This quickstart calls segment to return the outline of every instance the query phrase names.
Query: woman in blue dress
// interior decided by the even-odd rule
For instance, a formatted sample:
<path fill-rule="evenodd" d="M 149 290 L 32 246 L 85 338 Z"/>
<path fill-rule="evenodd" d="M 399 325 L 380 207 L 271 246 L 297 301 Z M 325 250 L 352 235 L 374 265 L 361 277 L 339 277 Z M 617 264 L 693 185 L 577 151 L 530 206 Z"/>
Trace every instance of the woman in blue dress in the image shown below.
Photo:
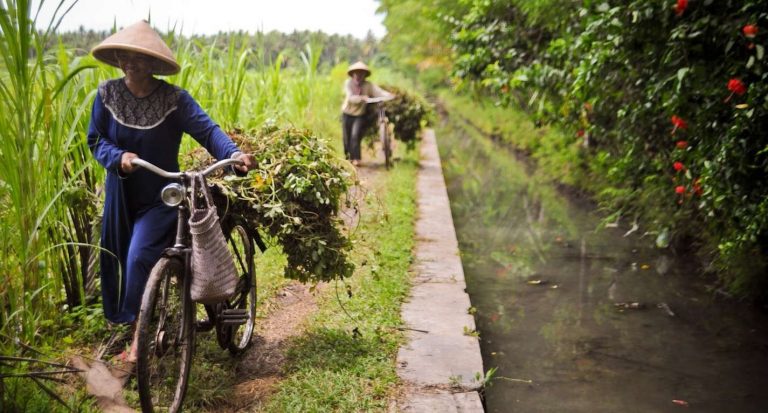
<path fill-rule="evenodd" d="M 135 168 L 130 161 L 138 157 L 169 171 L 179 171 L 178 154 L 183 132 L 191 135 L 217 159 L 234 158 L 244 161 L 239 169 L 244 172 L 254 168 L 253 156 L 241 153 L 228 136 L 209 117 L 186 91 L 153 76 L 176 74 L 180 69 L 170 49 L 146 21 L 140 21 L 110 36 L 92 50 L 93 57 L 103 62 L 121 69 L 125 77 L 106 81 L 99 85 L 93 108 L 87 139 L 94 157 L 107 171 L 101 241 L 102 250 L 100 257 L 102 298 L 105 316 L 110 322 L 135 324 L 143 292 L 149 273 L 164 249 L 172 244 L 177 219 L 176 210 L 161 203 L 159 193 L 168 180 L 145 170 Z M 126 362 L 136 361 L 135 334 L 130 350 L 124 356 Z"/>

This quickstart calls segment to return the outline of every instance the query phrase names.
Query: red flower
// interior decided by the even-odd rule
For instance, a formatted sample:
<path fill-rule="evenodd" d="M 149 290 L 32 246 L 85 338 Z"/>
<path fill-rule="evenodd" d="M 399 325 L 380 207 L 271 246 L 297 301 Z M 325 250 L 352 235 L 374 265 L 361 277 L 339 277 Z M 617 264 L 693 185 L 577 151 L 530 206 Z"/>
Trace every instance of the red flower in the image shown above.
<path fill-rule="evenodd" d="M 727 88 L 732 92 L 738 95 L 742 95 L 746 93 L 747 89 L 747 88 L 741 80 L 737 78 L 733 78 L 728 81 Z"/>
<path fill-rule="evenodd" d="M 693 182 L 693 185 L 692 185 L 694 193 L 699 196 L 701 196 L 703 192 L 700 182 L 701 180 L 700 178 L 696 178 Z"/>
<path fill-rule="evenodd" d="M 674 170 L 678 172 L 682 171 L 685 168 L 683 163 L 678 161 L 679 162 L 674 162 L 673 165 Z"/>
<path fill-rule="evenodd" d="M 673 135 L 677 129 L 687 129 L 688 127 L 687 123 L 681 118 L 680 117 L 676 115 L 672 115 L 671 120 L 671 122 L 674 126 L 672 133 Z"/>
<path fill-rule="evenodd" d="M 579 130 L 576 132 L 576 136 L 581 138 L 585 136 L 585 132 L 582 128 L 582 130 Z"/>
<path fill-rule="evenodd" d="M 758 31 L 758 26 L 754 24 L 748 24 L 744 26 L 743 25 L 742 31 L 745 37 L 749 38 L 753 38 L 757 35 Z"/>
<path fill-rule="evenodd" d="M 675 189 L 675 193 L 678 194 L 684 194 L 685 192 L 685 187 L 683 186 L 676 186 Z"/>
<path fill-rule="evenodd" d="M 677 2 L 674 8 L 675 14 L 681 17 L 688 5 L 688 0 L 677 0 Z"/>
<path fill-rule="evenodd" d="M 676 146 L 677 148 L 682 150 L 687 148 L 688 144 L 688 142 L 684 140 L 679 140 L 681 141 L 677 141 Z"/>

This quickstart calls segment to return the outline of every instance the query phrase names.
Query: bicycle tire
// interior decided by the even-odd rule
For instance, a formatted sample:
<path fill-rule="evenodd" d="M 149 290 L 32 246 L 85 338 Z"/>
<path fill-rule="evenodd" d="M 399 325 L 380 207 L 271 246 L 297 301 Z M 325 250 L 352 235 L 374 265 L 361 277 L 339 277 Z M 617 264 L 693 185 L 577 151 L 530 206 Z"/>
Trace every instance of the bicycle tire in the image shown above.
<path fill-rule="evenodd" d="M 225 237 L 233 257 L 239 278 L 235 293 L 226 304 L 228 309 L 245 309 L 247 313 L 247 319 L 246 324 L 229 326 L 227 348 L 234 357 L 241 354 L 251 346 L 251 339 L 255 328 L 256 308 L 258 295 L 257 290 L 257 282 L 255 270 L 255 261 L 256 247 L 263 253 L 263 243 L 255 242 L 258 238 L 258 233 L 251 229 L 241 219 L 232 219 L 230 223 L 225 230 Z"/>
<path fill-rule="evenodd" d="M 391 142 L 388 129 L 388 126 L 386 122 L 381 122 L 379 126 L 380 141 L 381 141 L 385 162 L 385 167 L 387 170 L 391 168 L 392 164 L 392 157 Z"/>
<path fill-rule="evenodd" d="M 193 305 L 186 290 L 184 262 L 180 258 L 170 257 L 161 257 L 151 272 L 145 288 L 137 327 L 139 332 L 138 337 L 137 381 L 142 412 L 152 412 L 156 409 L 169 412 L 177 412 L 181 410 L 187 387 L 194 348 Z"/>

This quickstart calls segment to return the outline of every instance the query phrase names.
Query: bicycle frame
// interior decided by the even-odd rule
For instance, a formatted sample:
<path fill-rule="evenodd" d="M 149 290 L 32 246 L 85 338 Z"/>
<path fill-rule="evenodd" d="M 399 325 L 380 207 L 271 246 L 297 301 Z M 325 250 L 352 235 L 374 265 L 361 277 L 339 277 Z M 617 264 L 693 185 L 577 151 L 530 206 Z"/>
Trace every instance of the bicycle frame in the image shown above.
<path fill-rule="evenodd" d="M 190 280 L 192 275 L 191 262 L 191 256 L 192 250 L 190 238 L 189 220 L 190 203 L 195 201 L 194 196 L 191 192 L 190 185 L 191 174 L 187 172 L 169 172 L 141 159 L 133 159 L 132 164 L 146 169 L 162 177 L 177 180 L 181 187 L 181 200 L 177 205 L 165 204 L 177 208 L 177 225 L 174 245 L 163 250 L 162 256 L 171 257 L 179 257 L 184 264 L 183 280 Z M 209 319 L 195 325 L 195 332 L 204 332 L 209 331 L 215 327 L 220 317 L 218 305 L 204 305 L 205 309 Z M 226 159 L 217 162 L 200 172 L 203 176 L 207 176 L 223 168 L 234 165 L 241 165 L 242 161 L 231 159 Z M 185 298 L 189 299 L 189 283 L 184 281 L 185 291 Z M 162 190 L 164 192 L 173 184 L 169 184 Z"/>
<path fill-rule="evenodd" d="M 378 122 L 379 124 L 386 123 L 388 119 L 387 120 L 385 108 L 383 104 L 384 103 L 379 103 L 377 108 L 378 114 Z"/>
<path fill-rule="evenodd" d="M 247 349 L 251 338 L 255 313 L 256 293 L 253 266 L 253 239 L 257 232 L 249 232 L 248 226 L 243 224 L 239 218 L 225 214 L 223 227 L 228 228 L 228 247 L 237 254 L 238 248 L 242 249 L 244 259 L 239 262 L 243 265 L 239 279 L 239 289 L 233 297 L 234 301 L 225 300 L 220 303 L 204 306 L 208 318 L 202 322 L 197 321 L 197 304 L 192 301 L 190 295 L 190 282 L 192 278 L 192 240 L 188 219 L 197 199 L 197 190 L 192 188 L 192 182 L 199 174 L 204 177 L 229 165 L 242 164 L 239 160 L 229 159 L 217 162 L 201 172 L 169 172 L 140 159 L 133 159 L 132 164 L 174 181 L 162 188 L 161 197 L 166 205 L 177 209 L 178 219 L 174 244 L 165 249 L 150 273 L 144 293 L 137 328 L 138 350 L 137 373 L 138 389 L 143 411 L 152 411 L 156 404 L 174 413 L 181 410 L 189 378 L 197 333 L 215 328 L 218 344 L 234 356 Z"/>
<path fill-rule="evenodd" d="M 382 150 L 384 154 L 385 166 L 389 170 L 392 165 L 392 159 L 391 136 L 389 135 L 388 122 L 386 115 L 384 103 L 394 98 L 394 96 L 378 96 L 380 97 L 368 98 L 365 99 L 366 103 L 371 104 L 377 104 L 378 116 L 379 137 L 382 145 Z"/>
<path fill-rule="evenodd" d="M 389 135 L 388 124 L 388 119 L 386 116 L 385 105 L 383 103 L 378 103 L 378 116 L 379 136 L 382 146 L 382 150 L 384 154 L 385 166 L 386 169 L 390 169 L 392 162 L 391 157 L 392 159 L 391 136 Z"/>

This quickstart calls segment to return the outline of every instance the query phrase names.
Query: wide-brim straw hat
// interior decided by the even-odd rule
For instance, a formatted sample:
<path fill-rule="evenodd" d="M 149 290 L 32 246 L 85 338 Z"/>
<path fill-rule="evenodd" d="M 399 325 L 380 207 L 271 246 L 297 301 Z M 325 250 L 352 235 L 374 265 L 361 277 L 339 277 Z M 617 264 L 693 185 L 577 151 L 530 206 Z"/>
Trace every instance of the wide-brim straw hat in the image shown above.
<path fill-rule="evenodd" d="M 140 53 L 152 57 L 157 61 L 151 73 L 159 75 L 171 75 L 179 72 L 180 68 L 174 57 L 172 52 L 157 32 L 151 27 L 147 21 L 142 20 L 115 33 L 104 40 L 91 51 L 95 58 L 112 66 L 120 68 L 115 52 L 122 50 Z"/>
<path fill-rule="evenodd" d="M 366 76 L 370 76 L 371 75 L 371 71 L 366 64 L 361 61 L 359 61 L 355 63 L 351 65 L 350 65 L 347 71 L 348 75 L 351 76 L 354 71 L 362 71 L 366 72 Z"/>

